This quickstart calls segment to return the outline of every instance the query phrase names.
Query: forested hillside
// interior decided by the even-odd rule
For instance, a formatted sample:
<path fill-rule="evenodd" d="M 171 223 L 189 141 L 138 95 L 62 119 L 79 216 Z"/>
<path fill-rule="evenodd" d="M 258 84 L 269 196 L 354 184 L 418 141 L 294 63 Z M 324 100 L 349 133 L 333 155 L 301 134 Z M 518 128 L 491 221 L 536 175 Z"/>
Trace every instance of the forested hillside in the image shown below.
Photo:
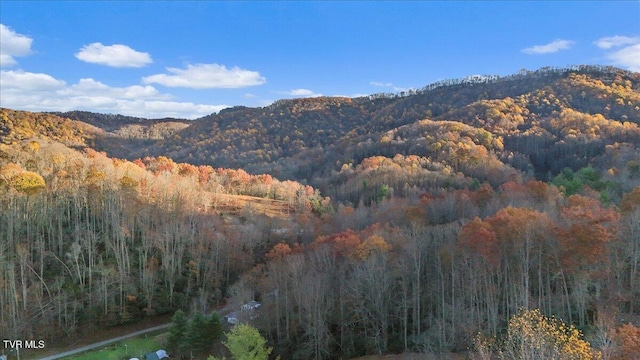
<path fill-rule="evenodd" d="M 190 122 L 168 119 L 155 121 L 78 112 L 57 115 L 3 110 L 0 125 L 0 333 L 52 337 L 51 327 L 69 335 L 90 324 L 115 325 L 181 309 L 195 313 L 223 303 L 237 307 L 255 299 L 263 305 L 252 321 L 283 359 L 326 359 L 395 352 L 451 353 L 486 350 L 479 338 L 505 338 L 509 321 L 526 309 L 537 309 L 581 330 L 589 350 L 609 359 L 632 359 L 640 350 L 640 74 L 606 67 L 586 66 L 563 69 L 545 69 L 504 77 L 475 77 L 442 82 L 402 94 L 379 94 L 361 98 L 322 98 L 283 100 L 263 108 L 236 107 Z"/>
<path fill-rule="evenodd" d="M 505 77 L 474 77 L 437 83 L 419 90 L 398 94 L 379 94 L 361 98 L 318 98 L 282 100 L 263 108 L 235 107 L 192 122 L 190 126 L 159 139 L 117 148 L 105 144 L 103 150 L 115 156 L 133 159 L 146 156 L 167 156 L 185 162 L 243 169 L 251 173 L 268 173 L 274 176 L 305 182 L 341 201 L 350 201 L 357 205 L 360 200 L 349 195 L 345 198 L 329 184 L 345 167 L 354 169 L 367 157 L 381 156 L 391 159 L 396 155 L 425 157 L 443 167 L 450 167 L 452 172 L 496 185 L 514 176 L 514 170 L 527 177 L 548 181 L 567 167 L 575 171 L 595 161 L 602 163 L 607 147 L 625 143 L 637 145 L 640 113 L 639 74 L 610 67 L 581 66 L 567 69 L 547 68 Z M 435 127 L 444 120 L 450 130 L 431 133 L 427 121 L 434 121 Z M 466 154 L 474 151 L 482 161 L 469 160 Z M 625 164 L 616 164 L 617 170 L 624 171 Z M 402 192 L 399 187 L 393 187 L 397 194 Z"/>
<path fill-rule="evenodd" d="M 178 308 L 196 308 L 203 311 L 223 302 L 230 285 L 242 273 L 261 260 L 265 251 L 278 241 L 313 227 L 312 212 L 328 205 L 313 188 L 290 181 L 281 182 L 268 175 L 252 176 L 243 171 L 177 163 L 166 157 L 146 158 L 132 162 L 111 158 L 90 148 L 75 150 L 58 142 L 36 137 L 0 145 L 0 306 L 1 311 L 0 332 L 3 336 L 36 337 L 50 340 L 73 334 L 86 326 L 100 327 L 132 322 L 147 316 L 166 313 Z M 36 117 L 40 115 L 6 111 L 9 117 Z M 9 133 L 3 140 L 19 138 L 19 134 Z M 277 234 L 272 229 L 286 229 Z"/>
<path fill-rule="evenodd" d="M 282 177 L 314 182 L 347 164 L 355 166 L 366 157 L 381 155 L 393 158 L 399 149 L 402 155 L 417 155 L 415 147 L 396 149 L 393 135 L 405 126 L 424 120 L 459 122 L 487 132 L 482 135 L 503 144 L 503 149 L 487 147 L 487 151 L 495 151 L 503 163 L 516 166 L 521 171 L 532 171 L 538 179 L 547 180 L 569 165 L 574 171 L 584 166 L 590 158 L 603 154 L 605 146 L 617 142 L 632 142 L 638 131 L 639 74 L 610 67 L 578 66 L 564 69 L 545 68 L 504 77 L 488 76 L 442 81 L 421 89 L 395 94 L 378 94 L 360 98 L 326 97 L 277 101 L 269 106 L 261 108 L 234 107 L 191 122 L 173 119 L 148 120 L 117 115 L 103 115 L 77 111 L 58 115 L 91 124 L 105 131 L 107 136 L 98 138 L 96 147 L 110 155 L 131 160 L 147 156 L 167 156 L 178 161 L 244 169 L 252 173 L 268 173 Z M 413 138 L 399 138 L 413 146 Z M 551 148 L 551 152 L 536 151 L 541 147 Z M 311 166 L 320 161 L 328 166 Z M 560 154 L 567 160 L 557 162 Z"/>

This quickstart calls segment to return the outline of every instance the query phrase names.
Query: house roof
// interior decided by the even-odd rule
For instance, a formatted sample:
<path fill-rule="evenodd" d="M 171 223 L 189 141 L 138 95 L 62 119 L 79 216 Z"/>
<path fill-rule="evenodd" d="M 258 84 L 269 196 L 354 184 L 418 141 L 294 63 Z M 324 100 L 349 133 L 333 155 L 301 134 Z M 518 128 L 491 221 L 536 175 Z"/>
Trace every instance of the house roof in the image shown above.
<path fill-rule="evenodd" d="M 158 360 L 160 359 L 156 353 L 157 352 L 153 352 L 145 354 L 145 360 Z"/>
<path fill-rule="evenodd" d="M 252 310 L 256 309 L 262 305 L 258 302 L 254 300 L 253 300 L 243 305 L 242 308 L 244 310 Z"/>
<path fill-rule="evenodd" d="M 145 360 L 159 360 L 169 358 L 169 357 L 166 352 L 166 351 L 161 349 L 155 352 L 152 352 L 145 354 Z"/>

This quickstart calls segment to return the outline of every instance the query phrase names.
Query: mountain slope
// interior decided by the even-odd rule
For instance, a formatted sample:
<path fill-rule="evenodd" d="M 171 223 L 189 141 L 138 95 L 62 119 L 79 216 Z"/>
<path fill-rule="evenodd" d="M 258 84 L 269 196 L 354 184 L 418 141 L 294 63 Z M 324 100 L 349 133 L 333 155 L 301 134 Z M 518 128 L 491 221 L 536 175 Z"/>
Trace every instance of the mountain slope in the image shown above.
<path fill-rule="evenodd" d="M 83 121 L 71 120 L 70 119 L 47 113 L 33 113 L 2 108 L 0 111 L 0 143 L 9 144 L 15 143 L 35 137 L 47 139 L 59 142 L 71 146 L 86 146 L 92 143 L 92 140 L 103 133 L 102 130 Z"/>
<path fill-rule="evenodd" d="M 199 163 L 212 163 L 216 166 L 241 167 L 253 172 L 278 171 L 278 167 L 299 167 L 303 170 L 282 169 L 287 176 L 310 180 L 318 175 L 315 171 L 309 172 L 301 158 L 314 158 L 319 153 L 325 153 L 325 164 L 352 161 L 359 162 L 364 157 L 377 153 L 345 154 L 345 148 L 356 143 L 379 140 L 385 132 L 424 119 L 457 121 L 489 131 L 495 136 L 521 134 L 563 109 L 570 109 L 591 115 L 601 114 L 607 120 L 640 124 L 640 92 L 640 74 L 613 68 L 581 67 L 570 69 L 545 69 L 498 79 L 462 80 L 436 84 L 404 96 L 381 95 L 355 99 L 341 98 L 320 98 L 279 101 L 265 108 L 244 108 L 232 109 L 197 120 L 189 127 L 130 156 L 155 155 L 164 154 L 177 159 Z M 351 160 L 348 155 L 357 155 Z"/>
<path fill-rule="evenodd" d="M 438 82 L 419 90 L 400 94 L 380 94 L 355 99 L 334 97 L 282 100 L 263 108 L 236 107 L 190 122 L 172 119 L 152 120 L 77 112 L 64 114 L 100 127 L 103 132 L 91 142 L 95 147 L 114 156 L 131 160 L 148 156 L 167 156 L 177 161 L 228 168 L 241 168 L 251 173 L 267 173 L 282 179 L 291 179 L 311 184 L 329 195 L 337 190 L 329 185 L 346 181 L 344 177 L 351 173 L 341 171 L 347 168 L 357 169 L 362 160 L 373 157 L 417 156 L 462 180 L 449 181 L 452 185 L 464 187 L 472 181 L 488 182 L 495 186 L 515 178 L 550 180 L 566 167 L 576 170 L 589 165 L 608 166 L 599 169 L 603 173 L 613 168 L 625 173 L 626 163 L 614 163 L 606 156 L 608 147 L 624 148 L 628 161 L 635 161 L 638 151 L 638 125 L 640 121 L 640 74 L 609 67 L 581 66 L 564 69 L 545 68 L 504 77 L 476 77 Z M 339 191 L 332 195 L 338 200 L 361 201 L 350 196 L 342 198 Z M 422 186 L 419 182 L 409 181 L 408 186 Z M 396 194 L 402 193 L 396 185 Z"/>

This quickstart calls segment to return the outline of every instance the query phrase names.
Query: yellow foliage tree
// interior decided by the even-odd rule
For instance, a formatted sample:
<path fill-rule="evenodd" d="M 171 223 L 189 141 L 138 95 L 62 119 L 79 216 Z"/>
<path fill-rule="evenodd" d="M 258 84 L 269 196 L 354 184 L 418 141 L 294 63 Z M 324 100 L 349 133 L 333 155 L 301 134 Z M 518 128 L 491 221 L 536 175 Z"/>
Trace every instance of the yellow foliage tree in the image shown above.
<path fill-rule="evenodd" d="M 13 163 L 9 163 L 0 167 L 0 185 L 9 184 L 11 179 L 21 173 L 25 171 L 20 165 Z"/>
<path fill-rule="evenodd" d="M 538 308 L 531 310 L 522 310 L 510 319 L 506 336 L 498 352 L 501 359 L 518 360 L 534 360 L 539 359 L 556 360 L 591 360 L 600 358 L 599 353 L 593 350 L 588 342 L 582 339 L 582 333 L 573 326 L 568 326 L 556 318 L 544 316 Z"/>
<path fill-rule="evenodd" d="M 537 309 L 528 310 L 522 309 L 511 318 L 508 325 L 507 333 L 503 339 L 499 340 L 492 337 L 486 337 L 479 334 L 473 339 L 474 351 L 471 355 L 471 359 L 487 360 L 496 359 L 495 355 L 502 360 L 535 360 L 539 359 L 552 360 L 602 360 L 602 353 L 593 349 L 587 341 L 583 340 L 581 332 L 572 326 L 568 326 L 563 322 L 553 317 L 547 317 Z"/>
<path fill-rule="evenodd" d="M 40 149 L 40 145 L 38 141 L 37 141 L 34 140 L 29 142 L 23 146 L 23 150 L 24 150 L 31 153 L 39 152 L 37 151 Z"/>
<path fill-rule="evenodd" d="M 124 175 L 120 180 L 120 184 L 122 189 L 127 189 L 131 190 L 136 188 L 138 186 L 139 182 L 131 177 Z"/>
<path fill-rule="evenodd" d="M 106 174 L 95 166 L 91 166 L 89 170 L 86 175 L 85 181 L 89 184 L 95 184 L 99 182 L 105 178 Z"/>
<path fill-rule="evenodd" d="M 37 193 L 41 190 L 45 188 L 46 184 L 42 176 L 34 172 L 29 171 L 25 171 L 12 177 L 10 181 L 10 186 L 19 191 L 28 195 L 32 195 Z"/>
<path fill-rule="evenodd" d="M 361 259 L 365 259 L 369 257 L 373 254 L 377 252 L 387 252 L 391 249 L 391 245 L 388 244 L 383 238 L 379 236 L 374 235 L 367 238 L 367 239 L 357 246 L 355 254 L 357 258 Z"/>

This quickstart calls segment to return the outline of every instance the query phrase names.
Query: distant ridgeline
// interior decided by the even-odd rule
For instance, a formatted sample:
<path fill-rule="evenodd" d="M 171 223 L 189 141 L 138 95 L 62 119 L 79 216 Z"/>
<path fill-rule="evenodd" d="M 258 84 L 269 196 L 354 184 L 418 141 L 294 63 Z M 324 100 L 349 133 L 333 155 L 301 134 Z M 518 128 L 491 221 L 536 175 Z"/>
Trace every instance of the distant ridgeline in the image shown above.
<path fill-rule="evenodd" d="M 623 74 L 630 77 L 634 72 L 611 66 L 591 65 L 574 65 L 564 68 L 546 66 L 534 71 L 523 69 L 516 74 L 504 76 L 494 75 L 473 75 L 461 78 L 441 80 L 428 85 L 420 89 L 411 89 L 397 93 L 378 93 L 370 95 L 365 98 L 370 100 L 384 98 L 400 98 L 428 92 L 441 88 L 463 85 L 484 84 L 499 83 L 526 79 L 547 78 L 554 77 L 559 78 L 566 77 L 572 73 L 578 74 L 593 75 L 601 77 L 612 76 L 612 80 L 615 75 Z"/>

